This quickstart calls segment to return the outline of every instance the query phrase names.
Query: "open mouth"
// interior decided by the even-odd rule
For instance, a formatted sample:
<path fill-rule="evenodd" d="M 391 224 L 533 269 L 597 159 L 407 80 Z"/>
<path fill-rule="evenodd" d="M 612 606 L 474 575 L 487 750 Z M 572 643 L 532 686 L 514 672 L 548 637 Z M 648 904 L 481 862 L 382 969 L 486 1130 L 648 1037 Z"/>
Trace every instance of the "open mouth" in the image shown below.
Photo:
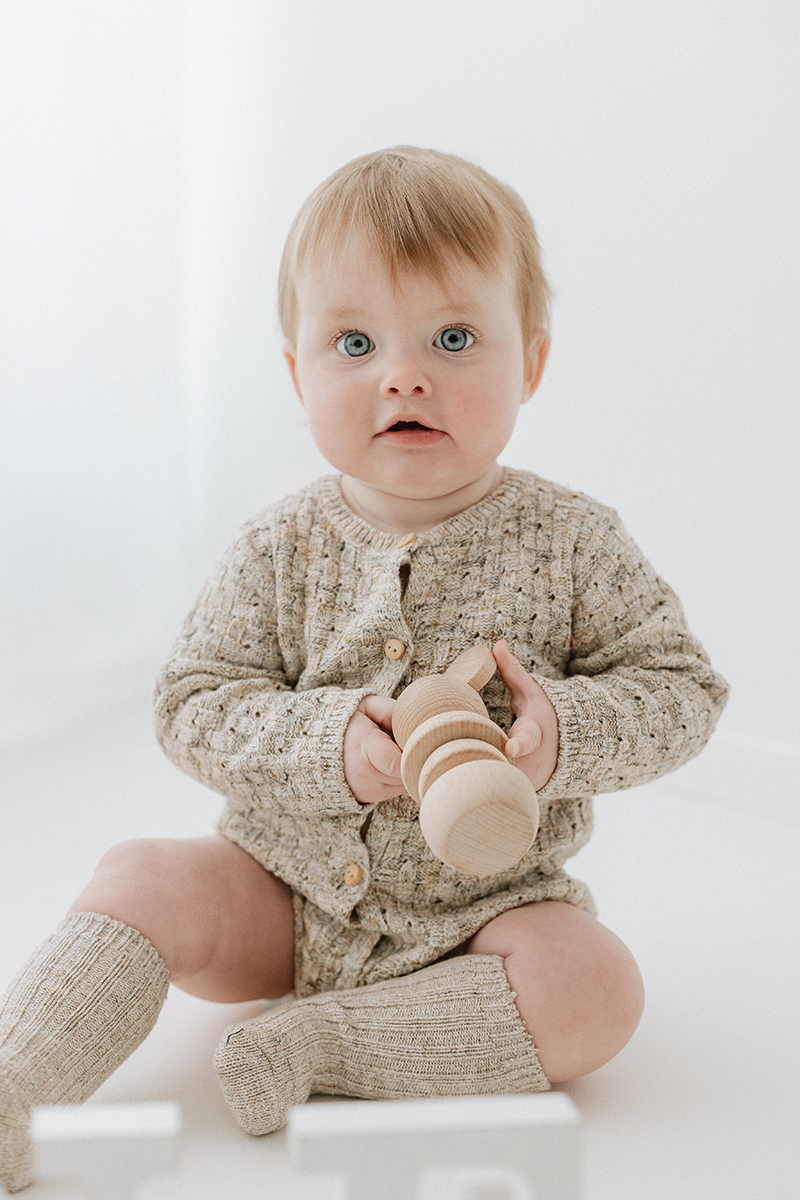
<path fill-rule="evenodd" d="M 386 426 L 380 436 L 386 439 L 392 444 L 408 448 L 417 447 L 426 447 L 434 445 L 446 437 L 445 432 L 423 422 L 410 414 L 406 419 L 399 419 Z"/>
<path fill-rule="evenodd" d="M 388 432 L 396 432 L 408 430 L 417 430 L 430 431 L 430 427 L 424 425 L 419 422 L 415 421 L 398 421 L 389 427 Z"/>

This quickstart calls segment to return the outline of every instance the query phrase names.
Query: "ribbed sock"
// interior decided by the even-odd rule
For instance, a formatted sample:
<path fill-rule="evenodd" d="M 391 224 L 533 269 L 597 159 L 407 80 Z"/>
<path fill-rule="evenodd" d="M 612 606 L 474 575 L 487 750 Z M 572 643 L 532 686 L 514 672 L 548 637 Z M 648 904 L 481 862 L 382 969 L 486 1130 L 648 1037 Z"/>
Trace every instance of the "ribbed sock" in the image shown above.
<path fill-rule="evenodd" d="M 168 990 L 168 971 L 153 945 L 133 929 L 109 917 L 93 913 L 72 913 L 37 951 L 0 1001 L 0 1180 L 12 1194 L 32 1183 L 28 1112 L 34 1105 L 79 1102 L 87 1099 L 140 1044 L 153 1027 Z"/>
<path fill-rule="evenodd" d="M 269 1133 L 285 1124 L 289 1106 L 303 1103 L 314 1093 L 379 1099 L 535 1092 L 550 1089 L 530 1036 L 515 1005 L 499 956 L 465 955 L 434 964 L 408 976 L 350 990 L 329 992 L 295 1002 L 279 1010 L 226 1030 L 213 1062 L 227 1101 L 242 1128 L 253 1134 Z"/>

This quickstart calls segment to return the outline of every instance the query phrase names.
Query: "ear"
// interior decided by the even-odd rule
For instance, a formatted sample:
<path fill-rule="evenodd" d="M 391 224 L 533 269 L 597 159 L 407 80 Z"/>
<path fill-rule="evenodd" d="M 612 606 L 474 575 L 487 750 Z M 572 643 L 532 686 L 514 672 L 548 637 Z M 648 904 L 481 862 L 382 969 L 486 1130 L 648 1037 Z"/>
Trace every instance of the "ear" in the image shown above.
<path fill-rule="evenodd" d="M 549 334 L 544 330 L 538 330 L 531 342 L 526 353 L 525 367 L 523 404 L 531 397 L 537 388 L 541 379 L 551 344 Z"/>
<path fill-rule="evenodd" d="M 298 379 L 296 349 L 288 345 L 284 347 L 283 353 L 288 365 L 294 386 L 296 392 L 301 403 L 304 407 L 304 402 Z"/>

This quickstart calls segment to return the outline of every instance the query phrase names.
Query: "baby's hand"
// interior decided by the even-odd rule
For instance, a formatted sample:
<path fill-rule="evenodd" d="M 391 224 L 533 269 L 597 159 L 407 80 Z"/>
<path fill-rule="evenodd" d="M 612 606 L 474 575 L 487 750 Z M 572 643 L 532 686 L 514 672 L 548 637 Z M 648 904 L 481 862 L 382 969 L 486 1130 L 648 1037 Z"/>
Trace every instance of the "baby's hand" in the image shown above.
<path fill-rule="evenodd" d="M 402 795 L 406 790 L 400 774 L 401 751 L 391 737 L 391 714 L 395 701 L 385 696 L 367 695 L 359 704 L 346 728 L 344 738 L 344 769 L 347 782 L 356 799 L 363 804 L 373 804 Z"/>
<path fill-rule="evenodd" d="M 555 770 L 559 747 L 559 729 L 556 711 L 543 689 L 527 672 L 511 652 L 505 640 L 500 640 L 492 650 L 501 676 L 510 694 L 511 708 L 517 718 L 510 730 L 505 752 L 524 773 L 537 791 L 544 787 Z"/>

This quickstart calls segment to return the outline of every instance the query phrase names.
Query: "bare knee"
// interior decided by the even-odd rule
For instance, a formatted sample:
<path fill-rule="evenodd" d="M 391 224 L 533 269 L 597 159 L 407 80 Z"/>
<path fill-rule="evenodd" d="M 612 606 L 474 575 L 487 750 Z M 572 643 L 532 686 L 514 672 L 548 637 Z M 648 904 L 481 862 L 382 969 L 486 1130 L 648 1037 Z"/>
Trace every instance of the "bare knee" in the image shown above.
<path fill-rule="evenodd" d="M 547 902 L 510 911 L 481 929 L 469 947 L 473 952 L 501 954 L 518 1008 L 535 1043 L 543 1070 L 551 1082 L 563 1082 L 592 1072 L 610 1060 L 628 1043 L 638 1025 L 644 1005 L 644 989 L 639 969 L 629 950 L 616 935 L 585 913 L 565 903 Z"/>
<path fill-rule="evenodd" d="M 192 969 L 201 967 L 204 957 L 212 954 L 214 937 L 213 912 L 208 913 L 208 923 L 199 921 L 194 899 L 203 883 L 198 876 L 196 858 L 191 852 L 191 839 L 140 839 L 123 842 L 113 847 L 101 858 L 90 882 L 73 904 L 70 911 L 92 911 L 102 913 L 133 927 L 154 944 L 172 973 L 186 969 L 187 958 Z"/>
<path fill-rule="evenodd" d="M 194 995 L 223 1003 L 284 995 L 293 984 L 293 915 L 290 889 L 229 839 L 219 834 L 210 837 L 183 839 L 147 839 L 120 843 L 103 856 L 90 882 L 70 910 L 100 912 L 131 926 L 152 942 L 166 964 L 173 984 Z"/>
<path fill-rule="evenodd" d="M 140 911 L 152 902 L 154 894 L 163 890 L 162 878 L 168 870 L 168 856 L 164 852 L 161 839 L 142 839 L 123 842 L 109 849 L 99 861 L 91 879 L 73 906 L 72 912 L 86 908 L 84 901 L 92 900 L 104 906 L 110 905 L 129 914 Z M 110 912 L 105 915 L 125 919 L 121 914 Z"/>

